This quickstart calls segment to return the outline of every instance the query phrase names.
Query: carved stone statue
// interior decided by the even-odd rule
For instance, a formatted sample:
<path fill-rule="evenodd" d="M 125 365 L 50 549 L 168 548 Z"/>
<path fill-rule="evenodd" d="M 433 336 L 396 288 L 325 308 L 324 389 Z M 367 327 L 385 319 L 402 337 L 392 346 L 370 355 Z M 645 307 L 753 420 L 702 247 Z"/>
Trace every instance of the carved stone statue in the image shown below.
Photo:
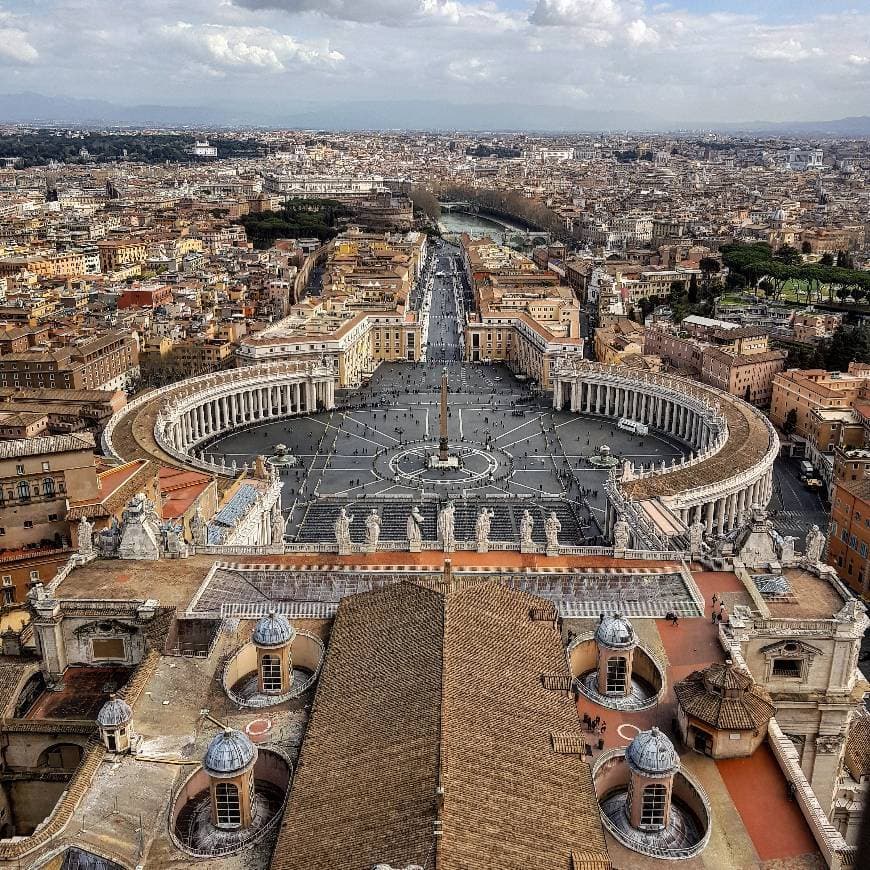
<path fill-rule="evenodd" d="M 207 525 L 203 517 L 201 505 L 197 505 L 194 517 L 190 521 L 190 526 L 193 543 L 195 547 L 205 547 L 207 544 Z"/>
<path fill-rule="evenodd" d="M 162 530 L 164 547 L 167 554 L 171 556 L 187 556 L 187 550 L 183 538 L 183 532 L 182 527 L 169 521 Z"/>
<path fill-rule="evenodd" d="M 628 549 L 630 541 L 630 526 L 624 519 L 620 518 L 615 524 L 613 533 L 614 537 L 614 549 L 619 550 L 623 550 Z"/>
<path fill-rule="evenodd" d="M 83 516 L 80 520 L 77 531 L 77 548 L 79 555 L 86 557 L 92 555 L 94 551 L 93 542 L 93 525 Z"/>
<path fill-rule="evenodd" d="M 118 553 L 121 558 L 154 560 L 159 559 L 162 535 L 153 505 L 141 491 L 132 498 L 122 512 L 122 528 Z"/>
<path fill-rule="evenodd" d="M 271 544 L 276 545 L 283 543 L 285 526 L 283 515 L 277 505 L 273 509 L 271 528 Z"/>
<path fill-rule="evenodd" d="M 475 526 L 475 535 L 477 546 L 479 552 L 488 552 L 489 546 L 489 539 L 494 511 L 485 507 L 483 507 L 478 514 Z"/>
<path fill-rule="evenodd" d="M 551 511 L 545 522 L 546 544 L 548 553 L 558 554 L 559 545 L 558 538 L 562 525 L 555 511 Z"/>
<path fill-rule="evenodd" d="M 697 519 L 689 528 L 689 544 L 691 553 L 698 554 L 702 552 L 703 541 L 706 528 L 703 522 Z"/>
<path fill-rule="evenodd" d="M 342 507 L 338 516 L 335 521 L 334 526 L 335 537 L 338 547 L 339 554 L 343 555 L 348 554 L 352 551 L 352 543 L 350 531 L 350 527 L 354 519 L 354 515 L 348 515 L 346 508 Z"/>
<path fill-rule="evenodd" d="M 408 518 L 406 526 L 406 533 L 412 551 L 419 551 L 422 543 L 422 532 L 424 519 L 417 505 L 413 506 Z"/>
<path fill-rule="evenodd" d="M 96 538 L 97 549 L 100 555 L 105 558 L 110 558 L 117 557 L 119 549 L 121 536 L 121 529 L 117 519 L 113 517 L 111 525 L 100 531 Z"/>
<path fill-rule="evenodd" d="M 381 529 L 381 520 L 377 511 L 373 509 L 366 519 L 366 540 L 368 549 L 373 553 L 377 550 Z"/>
<path fill-rule="evenodd" d="M 795 542 L 796 538 L 793 536 L 784 536 L 780 556 L 780 560 L 783 565 L 787 565 L 794 562 L 795 558 Z"/>
<path fill-rule="evenodd" d="M 823 548 L 824 548 L 825 538 L 818 525 L 813 524 L 807 534 L 805 544 L 805 559 L 810 564 L 816 564 L 820 562 Z"/>
<path fill-rule="evenodd" d="M 534 550 L 534 542 L 532 536 L 534 525 L 534 519 L 529 510 L 525 509 L 520 522 L 520 543 L 522 552 L 528 552 Z"/>
<path fill-rule="evenodd" d="M 438 513 L 437 524 L 438 538 L 444 552 L 454 550 L 455 539 L 454 535 L 455 529 L 455 507 L 451 499 Z"/>

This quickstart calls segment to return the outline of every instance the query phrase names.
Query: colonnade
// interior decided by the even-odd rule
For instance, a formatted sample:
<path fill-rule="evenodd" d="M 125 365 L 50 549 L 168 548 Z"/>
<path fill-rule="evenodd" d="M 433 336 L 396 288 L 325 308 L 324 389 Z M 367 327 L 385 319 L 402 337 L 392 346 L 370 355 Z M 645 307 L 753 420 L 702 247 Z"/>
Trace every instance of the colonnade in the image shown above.
<path fill-rule="evenodd" d="M 664 392 L 645 392 L 640 390 L 638 385 L 611 383 L 597 381 L 556 379 L 554 383 L 554 408 L 561 411 L 569 398 L 571 411 L 617 418 L 626 418 L 666 432 L 690 445 L 698 451 L 703 451 L 712 445 L 722 427 L 711 423 L 712 409 L 706 409 L 688 397 L 675 393 L 668 395 Z"/>
<path fill-rule="evenodd" d="M 225 390 L 215 389 L 203 391 L 200 395 L 188 398 L 175 412 L 165 412 L 172 422 L 165 435 L 177 450 L 185 451 L 202 442 L 224 434 L 235 428 L 292 415 L 333 409 L 335 405 L 335 384 L 332 378 L 309 376 L 291 381 L 272 383 L 230 383 Z"/>
<path fill-rule="evenodd" d="M 735 528 L 751 509 L 753 505 L 766 506 L 773 495 L 773 476 L 771 468 L 747 485 L 736 484 L 737 488 L 724 495 L 689 507 L 677 508 L 675 512 L 687 527 L 699 521 L 705 526 L 707 534 L 721 535 Z"/>
<path fill-rule="evenodd" d="M 754 505 L 766 506 L 773 494 L 773 464 L 780 446 L 774 429 L 761 412 L 737 398 L 681 378 L 595 365 L 584 361 L 555 367 L 553 374 L 553 408 L 617 419 L 626 418 L 672 436 L 690 446 L 696 455 L 671 467 L 651 470 L 617 481 L 612 496 L 619 504 L 609 504 L 607 528 L 612 530 L 613 523 L 633 499 L 654 499 L 686 528 L 700 522 L 708 535 L 722 535 L 736 528 L 748 515 Z M 729 449 L 727 417 L 723 412 L 730 402 L 749 426 L 758 449 L 758 460 L 748 468 L 744 449 L 739 469 L 728 462 Z M 684 483 L 687 476 L 668 478 L 690 468 L 697 469 L 692 486 Z M 656 533 L 669 538 L 674 532 L 663 527 Z M 743 447 L 744 434 L 734 448 Z"/>

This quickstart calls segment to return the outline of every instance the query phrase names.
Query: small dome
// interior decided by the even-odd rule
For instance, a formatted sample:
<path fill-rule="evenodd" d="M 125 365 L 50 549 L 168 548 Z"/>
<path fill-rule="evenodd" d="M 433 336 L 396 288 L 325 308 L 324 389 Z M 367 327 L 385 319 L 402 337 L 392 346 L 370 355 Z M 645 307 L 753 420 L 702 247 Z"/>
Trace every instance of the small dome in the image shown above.
<path fill-rule="evenodd" d="M 616 649 L 627 649 L 636 645 L 636 640 L 632 625 L 629 621 L 617 613 L 612 616 L 603 618 L 596 629 L 595 638 L 597 642 L 609 648 Z"/>
<path fill-rule="evenodd" d="M 248 737 L 243 733 L 233 729 L 227 728 L 212 739 L 207 748 L 203 762 L 203 766 L 207 773 L 211 775 L 222 776 L 235 775 L 243 772 L 253 765 L 257 757 L 257 749 Z"/>
<path fill-rule="evenodd" d="M 99 711 L 97 717 L 97 724 L 103 727 L 113 727 L 127 724 L 132 720 L 133 714 L 132 710 L 125 700 L 114 695 L 112 695 Z"/>
<path fill-rule="evenodd" d="M 654 777 L 674 774 L 679 768 L 679 759 L 672 743 L 666 735 L 654 726 L 651 730 L 640 732 L 633 740 L 626 751 L 626 759 L 631 769 L 641 774 Z"/>
<path fill-rule="evenodd" d="M 258 646 L 273 647 L 283 646 L 294 639 L 296 632 L 286 616 L 271 611 L 269 615 L 260 619 L 253 630 L 252 637 L 253 643 Z"/>

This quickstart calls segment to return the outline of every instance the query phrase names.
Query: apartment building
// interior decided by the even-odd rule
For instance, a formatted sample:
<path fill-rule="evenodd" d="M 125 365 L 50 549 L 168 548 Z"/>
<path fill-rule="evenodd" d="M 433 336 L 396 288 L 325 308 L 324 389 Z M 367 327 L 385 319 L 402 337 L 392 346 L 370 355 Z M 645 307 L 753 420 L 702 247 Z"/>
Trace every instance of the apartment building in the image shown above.
<path fill-rule="evenodd" d="M 848 410 L 858 402 L 870 398 L 870 366 L 852 363 L 848 372 L 829 372 L 820 369 L 810 370 L 790 369 L 777 374 L 773 381 L 770 414 L 771 421 L 780 429 L 784 428 L 790 412 L 795 411 L 794 434 L 806 439 L 810 432 L 812 413 L 818 409 Z"/>
<path fill-rule="evenodd" d="M 139 374 L 138 345 L 135 335 L 112 332 L 90 339 L 83 340 L 72 346 L 8 354 L 0 357 L 0 388 L 88 390 L 112 391 L 129 389 Z"/>
<path fill-rule="evenodd" d="M 58 546 L 72 539 L 66 517 L 67 499 L 87 498 L 96 495 L 98 487 L 94 450 L 94 437 L 89 433 L 78 433 L 73 435 L 46 436 L 0 442 L 0 547 L 14 549 L 37 544 Z"/>
<path fill-rule="evenodd" d="M 795 312 L 792 322 L 794 339 L 801 342 L 814 343 L 822 339 L 832 336 L 842 323 L 843 315 L 839 313 L 819 312 L 808 309 L 802 312 Z"/>
<path fill-rule="evenodd" d="M 770 349 L 767 334 L 753 327 L 742 327 L 730 322 L 690 315 L 679 324 L 657 322 L 645 328 L 644 353 L 660 357 L 667 365 L 762 407 L 770 403 L 774 377 L 784 369 L 787 355 L 784 351 Z"/>
<path fill-rule="evenodd" d="M 474 294 L 475 310 L 468 313 L 464 334 L 466 358 L 474 362 L 505 362 L 519 375 L 532 381 L 545 390 L 550 390 L 550 375 L 555 358 L 568 354 L 582 354 L 584 342 L 580 332 L 580 310 L 572 288 L 559 283 L 559 277 L 550 271 L 541 270 L 532 260 L 487 238 L 475 239 L 463 234 L 460 250 L 462 261 Z"/>
<path fill-rule="evenodd" d="M 236 351 L 236 360 L 242 365 L 267 360 L 290 359 L 318 361 L 324 357 L 332 360 L 340 387 L 357 386 L 369 378 L 382 361 L 419 361 L 423 347 L 423 326 L 412 304 L 412 293 L 421 272 L 426 250 L 426 238 L 422 233 L 393 234 L 373 234 L 353 229 L 336 238 L 329 250 L 324 267 L 321 295 L 308 297 L 290 307 L 289 315 L 258 332 L 242 337 Z"/>
<path fill-rule="evenodd" d="M 147 246 L 144 241 L 131 238 L 121 239 L 103 240 L 96 243 L 99 254 L 101 273 L 108 274 L 119 271 L 128 267 L 143 263 L 147 257 Z"/>
<path fill-rule="evenodd" d="M 842 480 L 835 483 L 832 501 L 831 523 L 827 543 L 827 562 L 836 568 L 840 577 L 857 593 L 866 598 L 870 592 L 870 572 L 868 568 L 868 556 L 870 552 L 870 478 L 861 478 L 857 480 Z"/>

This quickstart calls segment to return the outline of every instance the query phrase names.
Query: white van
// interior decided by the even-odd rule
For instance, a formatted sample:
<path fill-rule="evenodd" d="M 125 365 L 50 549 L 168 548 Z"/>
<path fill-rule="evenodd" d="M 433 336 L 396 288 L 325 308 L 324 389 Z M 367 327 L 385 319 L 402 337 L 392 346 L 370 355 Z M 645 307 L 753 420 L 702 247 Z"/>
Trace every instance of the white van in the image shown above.
<path fill-rule="evenodd" d="M 647 435 L 649 430 L 647 425 L 627 418 L 621 418 L 617 425 L 619 429 L 639 435 Z"/>

